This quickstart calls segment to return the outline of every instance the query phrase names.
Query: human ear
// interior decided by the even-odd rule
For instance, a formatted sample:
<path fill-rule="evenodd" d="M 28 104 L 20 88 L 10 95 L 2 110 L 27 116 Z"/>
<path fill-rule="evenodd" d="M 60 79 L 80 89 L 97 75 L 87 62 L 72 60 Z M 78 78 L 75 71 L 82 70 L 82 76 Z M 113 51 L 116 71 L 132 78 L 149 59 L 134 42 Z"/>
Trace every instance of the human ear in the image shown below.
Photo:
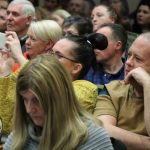
<path fill-rule="evenodd" d="M 81 63 L 74 63 L 74 66 L 72 70 L 72 75 L 76 77 L 77 79 L 77 77 L 80 73 L 83 67 Z"/>

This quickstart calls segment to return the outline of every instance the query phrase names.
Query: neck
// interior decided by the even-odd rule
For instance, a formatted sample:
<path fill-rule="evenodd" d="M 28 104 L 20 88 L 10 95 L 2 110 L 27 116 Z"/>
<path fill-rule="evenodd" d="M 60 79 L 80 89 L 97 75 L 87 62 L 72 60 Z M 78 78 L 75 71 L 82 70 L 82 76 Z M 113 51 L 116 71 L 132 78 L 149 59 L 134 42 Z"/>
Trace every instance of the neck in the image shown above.
<path fill-rule="evenodd" d="M 113 62 L 114 61 L 108 62 L 108 63 L 103 65 L 103 67 L 104 71 L 111 74 L 115 74 L 122 68 L 123 64 L 122 60 L 120 59 L 119 61 Z"/>

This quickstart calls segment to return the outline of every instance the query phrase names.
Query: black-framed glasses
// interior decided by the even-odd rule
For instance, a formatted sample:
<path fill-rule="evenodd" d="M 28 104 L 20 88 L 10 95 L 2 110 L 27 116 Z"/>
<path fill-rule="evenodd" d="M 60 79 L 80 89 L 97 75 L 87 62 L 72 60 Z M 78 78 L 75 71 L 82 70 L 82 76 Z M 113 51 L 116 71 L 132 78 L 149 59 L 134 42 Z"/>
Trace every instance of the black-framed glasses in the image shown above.
<path fill-rule="evenodd" d="M 57 51 L 55 52 L 51 50 L 50 53 L 52 55 L 53 55 L 58 59 L 64 58 L 65 59 L 69 60 L 73 62 L 78 63 L 78 61 L 71 58 L 69 58 L 65 56 L 59 52 Z"/>

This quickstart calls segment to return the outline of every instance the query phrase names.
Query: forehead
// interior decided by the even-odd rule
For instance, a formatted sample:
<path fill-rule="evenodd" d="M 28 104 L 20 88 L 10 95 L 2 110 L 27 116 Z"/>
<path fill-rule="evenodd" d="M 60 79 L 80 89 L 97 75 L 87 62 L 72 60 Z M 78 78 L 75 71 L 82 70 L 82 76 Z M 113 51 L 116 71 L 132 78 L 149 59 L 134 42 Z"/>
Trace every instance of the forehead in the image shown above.
<path fill-rule="evenodd" d="M 148 5 L 140 5 L 139 9 L 144 9 L 142 10 L 150 11 L 150 9 Z"/>
<path fill-rule="evenodd" d="M 67 39 L 62 39 L 58 41 L 58 43 L 57 41 L 53 47 L 54 52 L 56 50 L 59 51 L 57 50 L 62 51 L 71 50 L 75 45 L 76 47 L 75 43 Z"/>
<path fill-rule="evenodd" d="M 130 52 L 134 53 L 138 55 L 140 55 L 146 59 L 146 58 L 149 59 L 150 55 L 150 44 L 149 40 L 142 37 L 138 37 L 133 43 L 130 48 L 129 51 Z"/>
<path fill-rule="evenodd" d="M 96 31 L 98 32 L 96 33 L 100 33 L 106 36 L 107 38 L 110 37 L 111 33 L 112 33 L 110 28 L 106 26 L 107 27 L 102 27 Z"/>
<path fill-rule="evenodd" d="M 92 12 L 107 13 L 109 14 L 109 13 L 106 7 L 104 6 L 100 6 L 102 5 L 95 7 Z"/>
<path fill-rule="evenodd" d="M 21 15 L 22 12 L 22 8 L 24 7 L 20 4 L 10 4 L 7 9 L 7 11 L 11 11 L 20 13 Z"/>

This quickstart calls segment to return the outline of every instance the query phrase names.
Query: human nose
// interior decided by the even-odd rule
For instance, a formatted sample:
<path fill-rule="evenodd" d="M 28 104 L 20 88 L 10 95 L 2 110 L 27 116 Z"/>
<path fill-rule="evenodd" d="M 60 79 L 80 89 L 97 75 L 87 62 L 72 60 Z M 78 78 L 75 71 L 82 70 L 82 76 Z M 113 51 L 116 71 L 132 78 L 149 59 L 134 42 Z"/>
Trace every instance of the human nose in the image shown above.
<path fill-rule="evenodd" d="M 29 36 L 26 40 L 25 44 L 28 45 L 30 44 L 30 40 Z"/>
<path fill-rule="evenodd" d="M 26 108 L 26 112 L 29 114 L 34 113 L 36 111 L 35 106 L 32 102 L 28 102 L 25 104 Z"/>
<path fill-rule="evenodd" d="M 7 13 L 6 20 L 12 20 L 13 17 L 11 13 L 9 13 L 8 15 Z"/>
<path fill-rule="evenodd" d="M 131 56 L 127 58 L 129 59 L 126 60 L 126 65 L 131 66 L 133 66 L 134 62 L 133 64 L 133 57 Z"/>

